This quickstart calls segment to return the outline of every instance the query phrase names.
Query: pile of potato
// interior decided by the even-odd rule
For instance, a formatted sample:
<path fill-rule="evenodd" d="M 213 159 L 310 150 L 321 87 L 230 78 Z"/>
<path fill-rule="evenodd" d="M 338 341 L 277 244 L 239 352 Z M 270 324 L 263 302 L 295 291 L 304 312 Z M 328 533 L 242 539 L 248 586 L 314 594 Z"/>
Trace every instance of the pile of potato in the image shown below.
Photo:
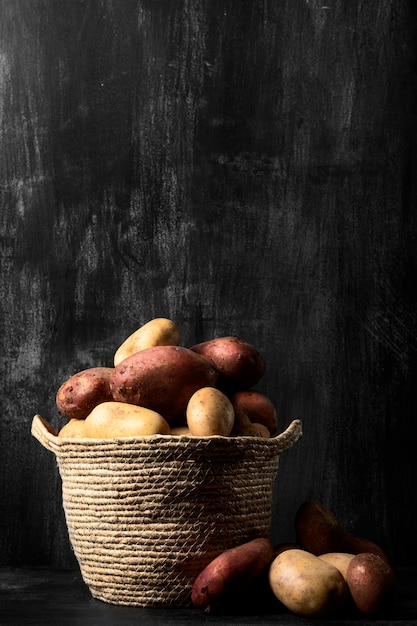
<path fill-rule="evenodd" d="M 94 367 L 75 373 L 61 385 L 56 395 L 57 410 L 69 419 L 57 435 L 62 438 L 116 438 L 132 436 L 168 435 L 213 436 L 253 436 L 267 438 L 276 433 L 278 424 L 277 412 L 271 400 L 254 388 L 265 372 L 265 360 L 252 345 L 235 337 L 220 337 L 203 342 L 189 348 L 180 346 L 180 331 L 174 321 L 164 318 L 156 318 L 143 325 L 127 338 L 115 351 L 113 367 Z"/>
<path fill-rule="evenodd" d="M 284 605 L 296 614 L 307 616 L 318 616 L 336 613 L 347 608 L 353 608 L 366 615 L 377 614 L 394 600 L 397 587 L 397 580 L 389 559 L 383 549 L 371 540 L 346 532 L 334 514 L 322 504 L 318 502 L 304 502 L 296 512 L 294 523 L 297 542 L 293 545 L 283 545 L 275 549 L 275 557 L 269 569 L 269 583 L 274 594 Z"/>
<path fill-rule="evenodd" d="M 304 502 L 297 511 L 294 522 L 297 542 L 282 544 L 274 548 L 267 538 L 258 538 L 226 551 L 215 558 L 196 578 L 192 592 L 192 603 L 208 612 L 237 602 L 241 603 L 243 598 L 254 598 L 256 602 L 277 601 L 292 612 L 303 617 L 335 616 L 350 612 L 371 616 L 378 614 L 395 601 L 397 586 L 396 576 L 386 553 L 371 540 L 346 532 L 331 511 L 319 502 Z"/>

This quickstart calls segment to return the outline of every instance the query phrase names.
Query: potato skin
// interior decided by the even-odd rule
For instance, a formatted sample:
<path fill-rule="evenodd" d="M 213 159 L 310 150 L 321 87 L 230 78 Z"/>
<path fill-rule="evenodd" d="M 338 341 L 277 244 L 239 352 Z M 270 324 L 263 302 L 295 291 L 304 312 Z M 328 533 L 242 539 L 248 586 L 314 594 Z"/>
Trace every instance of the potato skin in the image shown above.
<path fill-rule="evenodd" d="M 251 425 L 250 430 L 249 428 L 245 436 L 259 437 L 267 439 L 270 438 L 270 433 L 268 429 L 264 424 L 253 422 Z"/>
<path fill-rule="evenodd" d="M 264 439 L 270 438 L 270 433 L 266 426 L 260 424 L 249 422 L 249 424 L 241 430 L 238 436 L 255 437 L 266 438 Z"/>
<path fill-rule="evenodd" d="M 81 419 L 73 418 L 68 421 L 60 430 L 58 433 L 58 438 L 81 438 L 85 437 L 85 420 Z"/>
<path fill-rule="evenodd" d="M 218 372 L 211 361 L 187 348 L 176 346 L 155 346 L 136 353 L 124 360 L 116 366 L 110 379 L 110 384 L 114 400 L 142 406 L 153 410 L 161 414 L 166 420 L 171 420 L 185 413 L 188 402 L 192 395 L 200 388 L 215 385 L 218 377 Z"/>
<path fill-rule="evenodd" d="M 346 581 L 347 575 L 347 570 L 351 560 L 356 556 L 353 554 L 341 552 L 331 552 L 325 554 L 319 555 L 320 559 L 332 565 L 338 569 L 342 574 Z"/>
<path fill-rule="evenodd" d="M 170 427 L 164 418 L 159 414 L 146 408 L 112 401 L 103 403 L 95 407 L 85 420 L 84 432 L 86 437 L 103 439 L 120 438 L 132 436 L 148 436 L 156 434 L 170 434 Z"/>
<path fill-rule="evenodd" d="M 270 431 L 265 425 L 261 423 L 251 422 L 250 420 L 244 411 L 240 409 L 234 409 L 235 418 L 231 434 L 233 436 L 250 436 L 255 437 L 270 438 Z"/>
<path fill-rule="evenodd" d="M 175 436 L 191 436 L 192 434 L 188 426 L 184 425 L 180 425 L 176 426 L 171 426 L 171 434 Z"/>
<path fill-rule="evenodd" d="M 216 604 L 227 599 L 228 594 L 246 590 L 265 569 L 271 563 L 273 556 L 273 546 L 267 538 L 257 538 L 225 551 L 211 561 L 195 580 L 192 591 L 191 599 L 194 606 L 204 609 L 208 612 Z"/>
<path fill-rule="evenodd" d="M 70 419 L 84 419 L 98 403 L 112 400 L 113 398 L 110 386 L 110 378 L 113 372 L 113 368 L 103 367 L 94 367 L 77 372 L 61 385 L 56 394 L 56 404 L 59 411 Z"/>
<path fill-rule="evenodd" d="M 343 539 L 344 531 L 334 514 L 321 503 L 312 501 L 308 501 L 301 504 L 295 515 L 294 526 L 297 542 L 301 547 L 317 556 L 329 552 L 340 552 Z"/>
<path fill-rule="evenodd" d="M 251 427 L 252 423 L 244 411 L 239 409 L 234 409 L 235 417 L 233 426 L 231 434 L 233 436 L 244 436 Z"/>
<path fill-rule="evenodd" d="M 151 320 L 139 328 L 128 337 L 125 340 L 116 351 L 114 355 L 114 366 L 117 366 L 120 362 L 139 351 L 152 347 L 170 345 L 175 346 L 179 345 L 180 339 L 180 331 L 176 323 L 169 319 L 165 318 L 156 318 Z"/>
<path fill-rule="evenodd" d="M 335 612 L 343 607 L 346 601 L 347 593 L 347 585 L 340 571 L 335 567 L 321 560 L 316 556 L 304 550 L 298 549 L 288 549 L 280 553 L 271 564 L 269 571 L 269 581 L 271 588 L 278 600 L 291 611 L 301 616 L 321 616 Z"/>
<path fill-rule="evenodd" d="M 371 540 L 355 534 L 351 533 L 345 532 L 343 538 L 342 550 L 346 552 L 350 552 L 356 555 L 357 554 L 368 552 L 376 554 L 382 558 L 390 565 L 391 563 L 389 557 L 381 547 Z"/>
<path fill-rule="evenodd" d="M 278 425 L 278 420 L 276 408 L 270 399 L 259 391 L 249 389 L 238 391 L 231 396 L 231 400 L 236 412 L 239 409 L 245 412 L 251 422 L 260 423 L 267 427 L 271 435 L 276 433 Z"/>
<path fill-rule="evenodd" d="M 188 403 L 186 411 L 186 418 L 188 427 L 192 435 L 203 437 L 217 435 L 226 436 L 230 435 L 234 424 L 235 416 L 234 408 L 228 397 L 219 390 L 213 387 L 203 387 L 195 392 L 191 397 Z"/>
<path fill-rule="evenodd" d="M 397 587 L 397 582 L 395 574 L 393 570 L 385 560 L 376 554 L 372 553 L 362 553 L 357 555 L 350 561 L 347 573 L 347 584 L 354 602 L 360 612 L 367 615 L 374 615 L 387 605 L 393 601 Z"/>
<path fill-rule="evenodd" d="M 302 549 L 299 545 L 294 542 L 284 542 L 274 546 L 274 559 L 280 554 L 285 551 L 291 549 Z"/>
<path fill-rule="evenodd" d="M 223 390 L 235 390 L 249 388 L 255 385 L 263 375 L 265 370 L 265 363 L 263 358 L 259 352 L 250 344 L 236 337 L 221 337 L 194 345 L 191 350 L 211 360 L 215 365 L 219 373 L 219 378 L 217 386 Z"/>

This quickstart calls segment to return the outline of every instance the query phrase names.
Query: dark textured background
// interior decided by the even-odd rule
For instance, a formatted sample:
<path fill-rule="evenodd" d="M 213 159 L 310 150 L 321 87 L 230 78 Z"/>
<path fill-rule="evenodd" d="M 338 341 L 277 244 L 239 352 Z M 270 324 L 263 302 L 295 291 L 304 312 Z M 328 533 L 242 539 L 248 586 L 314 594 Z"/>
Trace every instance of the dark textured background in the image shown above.
<path fill-rule="evenodd" d="M 274 523 L 277 541 L 292 538 L 292 517 L 303 499 L 321 500 L 335 512 L 346 527 L 379 541 L 399 565 L 417 561 L 416 459 L 414 431 L 417 413 L 416 166 L 416 8 L 412 0 L 274 0 L 0 0 L 1 349 L 0 486 L 0 563 L 72 565 L 61 504 L 60 483 L 54 458 L 29 435 L 32 416 L 39 412 L 55 426 L 62 423 L 54 407 L 55 390 L 71 374 L 86 367 L 111 364 L 114 351 L 127 335 L 154 316 L 172 317 L 181 327 L 184 346 L 220 335 L 236 335 L 254 344 L 264 356 L 268 370 L 258 388 L 268 394 L 278 407 L 281 430 L 295 417 L 303 421 L 304 439 L 281 458 Z"/>

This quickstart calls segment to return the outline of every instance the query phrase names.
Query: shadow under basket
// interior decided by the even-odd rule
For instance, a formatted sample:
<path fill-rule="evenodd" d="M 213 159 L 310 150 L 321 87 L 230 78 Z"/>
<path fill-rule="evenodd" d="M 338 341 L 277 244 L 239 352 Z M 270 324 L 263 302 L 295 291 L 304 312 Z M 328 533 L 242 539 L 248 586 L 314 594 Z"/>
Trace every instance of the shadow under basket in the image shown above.
<path fill-rule="evenodd" d="M 284 432 L 269 439 L 254 437 L 198 437 L 161 435 L 115 439 L 59 439 L 53 428 L 37 414 L 32 421 L 32 435 L 46 448 L 55 454 L 62 482 L 63 504 L 70 540 L 84 580 L 93 597 L 109 603 L 136 606 L 190 606 L 194 579 L 213 558 L 228 549 L 257 537 L 270 537 L 271 529 L 273 491 L 281 453 L 291 447 L 302 435 L 301 421 L 295 419 Z"/>

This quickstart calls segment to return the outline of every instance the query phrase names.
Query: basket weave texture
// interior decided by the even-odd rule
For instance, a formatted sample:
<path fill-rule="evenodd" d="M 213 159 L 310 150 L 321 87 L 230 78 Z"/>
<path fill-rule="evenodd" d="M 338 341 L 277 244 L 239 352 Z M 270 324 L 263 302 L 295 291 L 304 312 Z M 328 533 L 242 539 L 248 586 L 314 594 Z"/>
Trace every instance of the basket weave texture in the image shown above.
<path fill-rule="evenodd" d="M 109 603 L 137 606 L 189 606 L 194 579 L 210 561 L 223 551 L 251 539 L 270 536 L 273 490 L 279 463 L 279 454 L 292 446 L 302 434 L 300 421 L 295 419 L 283 433 L 270 439 L 247 437 L 198 437 L 158 435 L 146 437 L 105 440 L 89 439 L 61 439 L 47 422 L 36 414 L 32 424 L 32 433 L 43 446 L 55 454 L 62 480 L 63 504 L 70 540 L 79 564 L 82 576 L 93 597 Z"/>

